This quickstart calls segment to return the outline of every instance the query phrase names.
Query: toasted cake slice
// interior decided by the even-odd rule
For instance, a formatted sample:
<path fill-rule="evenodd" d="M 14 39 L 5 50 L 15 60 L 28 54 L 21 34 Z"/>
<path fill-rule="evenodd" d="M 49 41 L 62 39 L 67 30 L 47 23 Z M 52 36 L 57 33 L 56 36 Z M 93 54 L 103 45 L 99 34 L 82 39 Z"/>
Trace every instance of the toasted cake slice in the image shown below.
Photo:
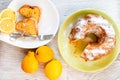
<path fill-rule="evenodd" d="M 37 6 L 24 5 L 19 9 L 19 13 L 25 17 L 30 18 L 35 18 L 37 21 L 38 23 L 40 18 L 41 12 L 41 11 L 39 7 Z"/>
<path fill-rule="evenodd" d="M 30 35 L 38 35 L 38 30 L 37 29 L 35 20 L 28 18 L 29 19 L 24 19 L 20 21 L 16 24 L 16 30 L 22 33 Z"/>

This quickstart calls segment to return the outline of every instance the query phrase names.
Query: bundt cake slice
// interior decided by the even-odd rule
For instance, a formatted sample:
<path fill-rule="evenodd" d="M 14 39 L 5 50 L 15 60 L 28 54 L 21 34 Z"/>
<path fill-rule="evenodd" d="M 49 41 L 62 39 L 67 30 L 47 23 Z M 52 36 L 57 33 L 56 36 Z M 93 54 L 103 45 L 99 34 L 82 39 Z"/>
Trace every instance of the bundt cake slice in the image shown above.
<path fill-rule="evenodd" d="M 16 30 L 22 33 L 29 35 L 38 35 L 38 30 L 37 29 L 35 20 L 33 19 L 27 18 L 29 19 L 24 19 L 20 21 L 16 24 Z"/>
<path fill-rule="evenodd" d="M 37 6 L 24 5 L 19 9 L 19 13 L 25 17 L 30 18 L 35 18 L 37 21 L 38 23 L 40 18 L 41 12 L 41 11 L 39 7 Z"/>

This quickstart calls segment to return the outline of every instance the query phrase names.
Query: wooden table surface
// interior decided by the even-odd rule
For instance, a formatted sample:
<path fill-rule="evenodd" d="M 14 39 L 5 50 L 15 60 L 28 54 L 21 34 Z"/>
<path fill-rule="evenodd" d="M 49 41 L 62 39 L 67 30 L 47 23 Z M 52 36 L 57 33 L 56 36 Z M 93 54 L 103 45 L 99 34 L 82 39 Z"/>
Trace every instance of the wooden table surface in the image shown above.
<path fill-rule="evenodd" d="M 45 77 L 44 72 L 44 66 L 40 64 L 39 67 L 39 68 L 36 73 L 32 74 L 28 74 L 23 72 L 21 69 L 21 61 L 25 55 L 25 54 L 27 51 L 27 49 L 24 49 L 13 46 L 6 43 L 2 41 L 0 41 L 0 80 L 49 80 Z M 53 2 L 56 6 L 59 12 L 60 18 L 60 24 L 65 20 L 68 15 L 77 10 L 87 8 L 93 8 L 103 10 L 111 16 L 118 24 L 120 27 L 120 0 L 52 0 Z M 61 61 L 63 66 L 63 70 L 62 74 L 58 80 L 120 80 L 120 54 L 118 57 L 116 61 L 106 69 L 101 71 L 92 73 L 82 72 L 76 70 L 72 68 L 64 61 L 60 55 L 59 50 L 58 52 L 57 41 L 57 34 L 54 39 L 48 44 L 47 45 L 51 46 L 55 53 L 55 57 Z M 0 10 L 1 10 L 7 7 L 7 5 L 13 0 L 0 0 Z"/>

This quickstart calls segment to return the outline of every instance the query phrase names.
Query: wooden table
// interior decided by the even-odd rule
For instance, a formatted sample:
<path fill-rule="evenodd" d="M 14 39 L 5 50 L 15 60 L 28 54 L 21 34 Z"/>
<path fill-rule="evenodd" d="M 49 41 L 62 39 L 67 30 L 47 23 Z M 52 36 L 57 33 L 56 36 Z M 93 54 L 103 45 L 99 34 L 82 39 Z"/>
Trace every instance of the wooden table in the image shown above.
<path fill-rule="evenodd" d="M 44 72 L 44 66 L 40 64 L 39 67 L 39 68 L 36 73 L 32 74 L 28 74 L 23 72 L 21 69 L 21 61 L 25 55 L 25 54 L 27 51 L 27 49 L 24 49 L 13 46 L 6 43 L 2 41 L 0 41 L 0 80 L 49 80 L 45 77 Z M 62 23 L 68 15 L 77 10 L 85 8 L 92 8 L 99 9 L 103 10 L 111 16 L 113 17 L 113 18 L 118 24 L 120 27 L 120 0 L 52 0 L 53 2 L 56 6 L 59 12 L 60 18 L 60 23 Z M 76 70 L 72 68 L 64 61 L 60 55 L 59 50 L 58 52 L 57 41 L 57 34 L 54 39 L 48 44 L 53 49 L 55 53 L 55 57 L 61 61 L 63 66 L 63 70 L 62 74 L 58 80 L 120 80 L 120 54 L 118 57 L 116 61 L 110 66 L 106 69 L 101 71 L 92 73 L 82 72 Z M 1 10 L 7 7 L 7 5 L 13 0 L 0 0 L 0 10 Z"/>

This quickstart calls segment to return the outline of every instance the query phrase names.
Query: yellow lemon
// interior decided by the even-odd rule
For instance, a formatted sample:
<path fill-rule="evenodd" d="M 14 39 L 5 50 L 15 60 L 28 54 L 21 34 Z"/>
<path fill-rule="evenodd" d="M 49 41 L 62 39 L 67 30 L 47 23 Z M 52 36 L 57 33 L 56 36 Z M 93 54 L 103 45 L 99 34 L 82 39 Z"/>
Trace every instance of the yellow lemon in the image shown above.
<path fill-rule="evenodd" d="M 6 18 L 10 18 L 14 21 L 16 21 L 16 15 L 15 11 L 14 11 L 11 9 L 8 8 L 3 10 L 2 11 L 0 14 L 0 19 Z"/>
<path fill-rule="evenodd" d="M 46 65 L 45 68 L 45 72 L 46 76 L 50 79 L 48 80 L 55 80 L 61 75 L 62 71 L 62 65 L 59 60 L 55 59 L 53 60 Z"/>
<path fill-rule="evenodd" d="M 39 47 L 36 51 L 36 59 L 40 62 L 44 62 L 44 63 L 49 61 L 53 59 L 54 55 L 54 53 L 52 49 L 50 47 L 46 46 L 43 46 Z"/>
<path fill-rule="evenodd" d="M 5 33 L 9 34 L 13 32 L 14 32 L 15 28 L 15 23 L 12 19 L 8 18 L 3 18 L 2 20 L 1 18 L 0 25 L 0 31 Z"/>
<path fill-rule="evenodd" d="M 21 66 L 24 72 L 28 73 L 32 73 L 36 71 L 38 68 L 38 62 L 35 57 L 34 54 L 34 52 L 30 51 L 28 53 L 24 58 L 22 62 Z"/>

